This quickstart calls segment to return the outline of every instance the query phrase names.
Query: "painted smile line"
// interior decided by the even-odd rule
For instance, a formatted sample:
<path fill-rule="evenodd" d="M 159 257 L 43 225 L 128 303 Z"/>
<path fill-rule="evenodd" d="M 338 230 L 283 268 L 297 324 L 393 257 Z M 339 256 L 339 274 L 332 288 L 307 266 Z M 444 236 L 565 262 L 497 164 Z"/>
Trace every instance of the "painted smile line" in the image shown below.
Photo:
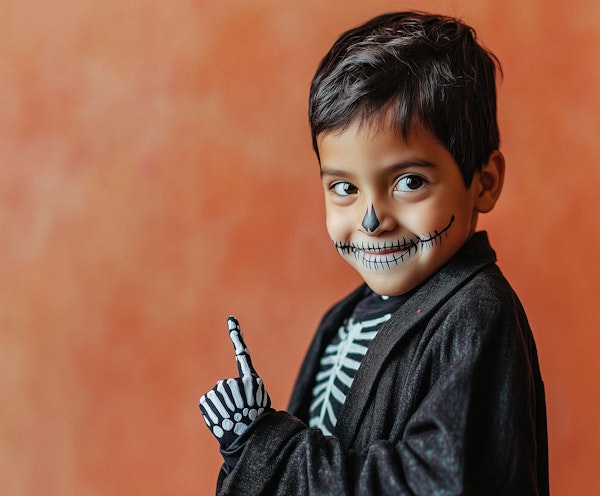
<path fill-rule="evenodd" d="M 414 238 L 408 239 L 404 238 L 401 240 L 391 242 L 375 243 L 364 242 L 358 243 L 351 243 L 333 242 L 337 250 L 341 255 L 346 255 L 353 254 L 356 260 L 363 264 L 367 269 L 377 271 L 390 269 L 398 265 L 411 255 L 426 249 L 442 243 L 442 239 L 446 236 L 455 219 L 454 215 L 452 215 L 448 225 L 440 231 L 435 230 L 433 234 L 430 233 L 426 236 L 419 236 L 415 235 Z"/>

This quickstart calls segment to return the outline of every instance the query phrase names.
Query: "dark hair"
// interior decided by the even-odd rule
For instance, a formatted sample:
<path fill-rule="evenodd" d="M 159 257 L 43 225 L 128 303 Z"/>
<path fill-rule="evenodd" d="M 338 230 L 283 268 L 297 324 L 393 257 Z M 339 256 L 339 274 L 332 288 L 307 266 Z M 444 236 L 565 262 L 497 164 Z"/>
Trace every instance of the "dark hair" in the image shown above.
<path fill-rule="evenodd" d="M 405 138 L 416 123 L 423 125 L 448 149 L 460 168 L 465 184 L 469 186 L 475 173 L 488 161 L 491 153 L 499 147 L 499 133 L 496 115 L 496 65 L 501 73 L 499 60 L 476 41 L 476 32 L 458 19 L 418 12 L 400 12 L 381 15 L 343 34 L 335 43 L 321 62 L 312 81 L 309 103 L 309 115 L 314 149 L 319 158 L 317 139 L 320 135 L 344 130 L 357 120 L 362 123 L 383 124 L 390 110 L 395 119 L 394 123 Z"/>

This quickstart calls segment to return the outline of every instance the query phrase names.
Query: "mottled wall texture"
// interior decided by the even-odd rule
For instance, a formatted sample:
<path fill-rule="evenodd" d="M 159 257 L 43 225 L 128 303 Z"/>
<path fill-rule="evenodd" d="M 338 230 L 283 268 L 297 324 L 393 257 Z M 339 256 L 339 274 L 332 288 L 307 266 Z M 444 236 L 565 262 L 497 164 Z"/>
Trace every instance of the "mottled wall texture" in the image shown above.
<path fill-rule="evenodd" d="M 277 408 L 285 408 L 302 356 L 322 312 L 359 282 L 333 250 L 325 232 L 318 168 L 312 152 L 306 117 L 307 86 L 318 61 L 340 32 L 384 11 L 417 8 L 460 16 L 477 27 L 480 37 L 500 57 L 506 74 L 500 88 L 499 110 L 508 175 L 499 206 L 481 220 L 498 252 L 501 266 L 523 299 L 536 335 L 546 384 L 550 435 L 551 488 L 554 494 L 600 494 L 600 304 L 599 222 L 600 150 L 600 3 L 594 0 L 423 0 L 419 1 L 141 0 L 2 0 L 0 10 L 0 487 L 5 495 L 210 495 L 220 462 L 216 443 L 203 424 L 196 400 L 218 380 L 236 372 L 225 324 L 228 313 L 236 313 Z"/>

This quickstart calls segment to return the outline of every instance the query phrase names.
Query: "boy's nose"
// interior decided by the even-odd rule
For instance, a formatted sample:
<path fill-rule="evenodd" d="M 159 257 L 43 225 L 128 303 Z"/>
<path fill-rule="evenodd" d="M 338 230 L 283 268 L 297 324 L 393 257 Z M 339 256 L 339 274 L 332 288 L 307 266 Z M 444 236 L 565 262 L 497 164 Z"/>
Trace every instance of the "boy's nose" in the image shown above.
<path fill-rule="evenodd" d="M 360 230 L 371 236 L 377 236 L 382 233 L 393 230 L 398 226 L 396 218 L 393 212 L 393 207 L 385 202 L 385 200 L 375 201 L 372 200 L 362 207 L 366 209 L 360 223 Z"/>
<path fill-rule="evenodd" d="M 367 209 L 362 221 L 362 226 L 366 231 L 371 233 L 375 231 L 380 225 L 380 221 L 378 217 L 373 204 L 371 202 L 371 205 L 367 207 Z"/>

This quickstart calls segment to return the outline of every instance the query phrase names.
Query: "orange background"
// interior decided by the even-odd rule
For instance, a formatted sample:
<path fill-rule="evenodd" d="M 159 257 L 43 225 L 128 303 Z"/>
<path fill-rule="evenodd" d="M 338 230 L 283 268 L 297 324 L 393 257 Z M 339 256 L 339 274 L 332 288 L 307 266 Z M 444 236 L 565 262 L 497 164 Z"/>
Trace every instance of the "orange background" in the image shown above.
<path fill-rule="evenodd" d="M 481 38 L 501 59 L 506 74 L 500 89 L 499 112 L 508 173 L 503 196 L 495 211 L 482 219 L 481 227 L 489 230 L 502 267 L 523 300 L 536 335 L 546 387 L 550 435 L 551 486 L 553 494 L 600 495 L 600 334 L 599 284 L 600 86 L 600 4 L 595 0 L 538 0 L 358 1 L 136 0 L 28 1 L 4 0 L 0 6 L 0 486 L 5 495 L 211 495 L 221 456 L 197 409 L 197 397 L 236 370 L 224 320 L 230 312 L 239 316 L 256 365 L 266 381 L 276 407 L 285 408 L 302 355 L 323 312 L 358 283 L 358 277 L 338 259 L 325 233 L 317 164 L 312 153 L 306 115 L 307 86 L 318 61 L 341 31 L 383 11 L 417 8 L 460 16 L 477 28 Z"/>

